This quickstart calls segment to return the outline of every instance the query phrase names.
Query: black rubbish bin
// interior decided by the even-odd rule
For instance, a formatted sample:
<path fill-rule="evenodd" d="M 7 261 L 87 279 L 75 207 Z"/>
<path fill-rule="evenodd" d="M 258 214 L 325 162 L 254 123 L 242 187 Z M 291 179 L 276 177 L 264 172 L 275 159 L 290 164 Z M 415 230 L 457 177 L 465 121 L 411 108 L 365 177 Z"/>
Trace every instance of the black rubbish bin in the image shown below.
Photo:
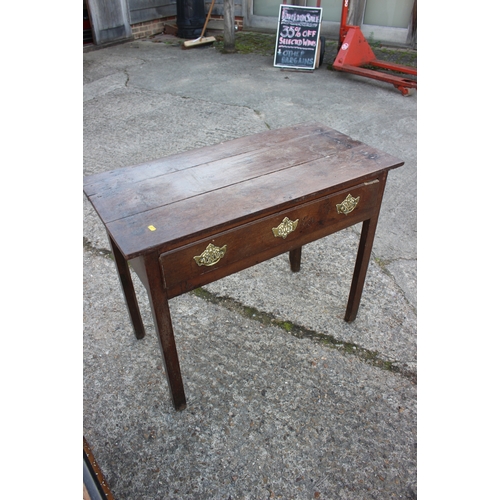
<path fill-rule="evenodd" d="M 179 38 L 194 39 L 200 37 L 206 18 L 204 4 L 204 0 L 177 0 L 177 26 L 178 30 L 177 35 Z"/>

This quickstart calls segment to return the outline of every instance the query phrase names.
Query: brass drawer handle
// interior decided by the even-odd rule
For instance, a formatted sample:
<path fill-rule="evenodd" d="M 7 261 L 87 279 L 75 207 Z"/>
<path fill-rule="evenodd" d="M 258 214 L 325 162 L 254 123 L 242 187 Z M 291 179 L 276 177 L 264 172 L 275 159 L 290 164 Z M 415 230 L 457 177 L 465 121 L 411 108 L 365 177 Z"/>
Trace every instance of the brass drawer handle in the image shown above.
<path fill-rule="evenodd" d="M 344 201 L 340 204 L 336 205 L 338 214 L 342 213 L 346 215 L 353 211 L 356 207 L 357 206 L 360 199 L 360 197 L 355 198 L 350 194 L 348 194 L 348 195 Z"/>
<path fill-rule="evenodd" d="M 222 247 L 218 247 L 210 243 L 201 255 L 193 257 L 198 266 L 210 266 L 214 265 L 220 261 L 224 256 L 227 249 L 227 244 Z"/>
<path fill-rule="evenodd" d="M 292 232 L 296 229 L 299 221 L 299 219 L 292 221 L 286 216 L 280 224 L 279 224 L 277 228 L 272 228 L 272 231 L 275 237 L 281 237 L 284 239 Z"/>

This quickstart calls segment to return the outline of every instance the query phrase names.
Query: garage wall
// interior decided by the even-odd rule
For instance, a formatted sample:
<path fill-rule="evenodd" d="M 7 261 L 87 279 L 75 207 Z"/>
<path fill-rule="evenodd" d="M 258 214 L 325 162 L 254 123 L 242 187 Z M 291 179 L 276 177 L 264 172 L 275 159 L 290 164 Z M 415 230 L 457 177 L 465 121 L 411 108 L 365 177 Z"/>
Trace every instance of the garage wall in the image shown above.
<path fill-rule="evenodd" d="M 166 17 L 176 16 L 177 8 L 176 0 L 128 0 L 130 16 L 130 23 L 134 24 L 153 20 Z"/>

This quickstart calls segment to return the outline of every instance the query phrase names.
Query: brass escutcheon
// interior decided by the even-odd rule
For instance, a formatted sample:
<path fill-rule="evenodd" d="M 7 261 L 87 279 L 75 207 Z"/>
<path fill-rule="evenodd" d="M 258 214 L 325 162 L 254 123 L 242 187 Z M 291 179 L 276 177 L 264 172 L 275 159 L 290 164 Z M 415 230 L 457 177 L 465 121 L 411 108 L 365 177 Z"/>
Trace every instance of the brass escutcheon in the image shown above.
<path fill-rule="evenodd" d="M 288 235 L 288 234 L 294 231 L 298 225 L 299 219 L 292 221 L 286 216 L 280 224 L 279 224 L 277 228 L 272 228 L 272 231 L 275 237 L 282 237 L 284 240 Z"/>
<path fill-rule="evenodd" d="M 227 249 L 227 244 L 220 248 L 210 243 L 205 250 L 200 256 L 195 256 L 194 259 L 199 266 L 210 266 L 214 265 L 220 261 L 224 256 Z"/>
<path fill-rule="evenodd" d="M 348 195 L 344 201 L 340 204 L 336 205 L 338 214 L 342 213 L 346 215 L 351 212 L 355 209 L 360 199 L 360 197 L 355 198 L 350 194 L 348 194 Z"/>

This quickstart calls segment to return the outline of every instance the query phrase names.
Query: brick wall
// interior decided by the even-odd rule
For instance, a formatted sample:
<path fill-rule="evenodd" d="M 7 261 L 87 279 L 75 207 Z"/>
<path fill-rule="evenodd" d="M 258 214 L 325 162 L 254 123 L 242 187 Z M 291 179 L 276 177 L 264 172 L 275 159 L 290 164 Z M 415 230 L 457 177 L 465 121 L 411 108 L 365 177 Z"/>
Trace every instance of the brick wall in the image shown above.
<path fill-rule="evenodd" d="M 157 34 L 162 33 L 164 28 L 164 24 L 167 23 L 171 25 L 175 24 L 176 18 L 175 16 L 171 16 L 144 22 L 138 23 L 131 26 L 134 39 L 145 38 Z"/>

